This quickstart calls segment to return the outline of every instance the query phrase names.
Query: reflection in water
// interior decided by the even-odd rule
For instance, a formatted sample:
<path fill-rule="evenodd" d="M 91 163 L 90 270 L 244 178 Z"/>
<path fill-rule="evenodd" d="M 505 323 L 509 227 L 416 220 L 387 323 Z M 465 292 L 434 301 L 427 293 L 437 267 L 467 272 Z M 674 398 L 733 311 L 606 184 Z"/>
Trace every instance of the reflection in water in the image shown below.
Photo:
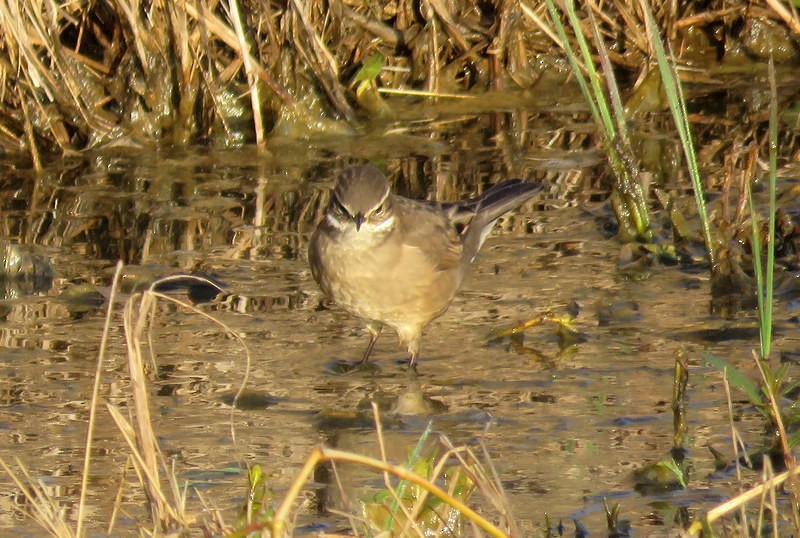
<path fill-rule="evenodd" d="M 210 153 L 186 151 L 88 156 L 82 161 L 40 173 L 10 171 L 0 180 L 3 240 L 41 249 L 53 268 L 48 284 L 19 288 L 0 303 L 0 432 L 0 455 L 8 461 L 18 456 L 72 514 L 75 508 L 89 397 L 113 265 L 119 258 L 129 264 L 125 294 L 176 272 L 214 276 L 228 293 L 198 307 L 223 321 L 246 340 L 254 361 L 246 396 L 232 413 L 230 404 L 244 376 L 243 352 L 233 337 L 206 320 L 172 304 L 159 303 L 146 349 L 154 355 L 158 373 L 150 388 L 154 428 L 180 474 L 226 514 L 234 514 L 245 492 L 246 476 L 226 471 L 257 462 L 270 472 L 270 485 L 280 496 L 313 448 L 319 442 L 373 456 L 378 453 L 370 415 L 363 413 L 363 401 L 380 400 L 387 415 L 385 435 L 393 461 L 403 461 L 430 419 L 436 431 L 475 448 L 478 437 L 485 439 L 524 535 L 541 529 L 546 511 L 554 521 L 580 515 L 591 529 L 603 529 L 602 498 L 614 497 L 635 529 L 671 524 L 670 511 L 705 508 L 729 491 L 725 479 L 708 478 L 714 466 L 705 445 L 728 451 L 730 433 L 720 378 L 703 367 L 697 355 L 703 345 L 748 369 L 749 342 L 704 337 L 729 326 L 708 314 L 708 287 L 703 275 L 655 265 L 639 278 L 616 278 L 619 247 L 606 233 L 600 181 L 581 149 L 586 140 L 579 126 L 555 148 L 551 129 L 522 129 L 532 120 L 572 121 L 556 112 L 515 112 L 477 117 L 438 130 L 385 138 L 292 144 L 276 141 L 268 157 L 248 149 Z M 502 221 L 486 244 L 449 312 L 427 328 L 419 379 L 410 383 L 393 339 L 378 342 L 374 368 L 344 373 L 335 366 L 359 359 L 365 336 L 359 323 L 337 308 L 325 306 L 305 262 L 306 240 L 328 201 L 334 173 L 362 157 L 382 161 L 399 194 L 442 201 L 460 199 L 510 176 L 544 180 L 548 194 Z M 696 467 L 689 490 L 680 495 L 638 496 L 627 479 L 636 467 L 665 458 L 672 444 L 669 405 L 674 354 L 683 349 L 690 358 L 689 456 Z M 89 493 L 92 532 L 103 532 L 129 453 L 112 419 L 101 411 Z M 350 500 L 342 501 L 327 469 L 318 469 L 312 504 L 301 507 L 300 524 L 347 525 L 327 509 L 352 507 L 359 496 L 380 487 L 380 478 L 354 469 L 340 475 Z M 124 338 L 118 309 L 103 377 L 102 398 L 124 407 L 129 405 Z M 554 323 L 531 327 L 507 340 L 492 340 L 491 335 L 549 312 L 577 315 L 573 325 L 580 337 L 566 344 Z M 118 524 L 133 530 L 137 518 L 147 521 L 142 496 L 128 475 L 124 497 L 129 519 Z M 0 527 L 30 528 L 12 511 L 17 498 L 0 500 Z M 739 431 L 756 442 L 762 430 L 759 422 L 740 408 Z M 796 348 L 795 331 L 782 332 L 777 347 Z M 571 155 L 577 170 L 561 173 Z M 190 488 L 190 504 L 202 509 Z M 184 289 L 168 292 L 184 298 Z"/>

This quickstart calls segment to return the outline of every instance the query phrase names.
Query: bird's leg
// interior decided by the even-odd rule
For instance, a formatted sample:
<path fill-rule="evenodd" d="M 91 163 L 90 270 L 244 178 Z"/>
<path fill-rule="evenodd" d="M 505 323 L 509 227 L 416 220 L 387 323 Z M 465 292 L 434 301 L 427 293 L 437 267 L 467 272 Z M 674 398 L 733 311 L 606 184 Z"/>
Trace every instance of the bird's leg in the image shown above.
<path fill-rule="evenodd" d="M 412 370 L 416 371 L 416 365 L 419 353 L 419 338 L 411 340 L 408 344 L 408 351 L 410 354 L 410 361 L 409 365 Z"/>
<path fill-rule="evenodd" d="M 374 346 L 380 335 L 382 328 L 382 324 L 370 322 L 371 323 L 367 323 L 367 328 L 371 335 L 370 341 L 365 352 L 363 357 L 359 363 L 360 364 L 365 364 L 368 360 Z"/>

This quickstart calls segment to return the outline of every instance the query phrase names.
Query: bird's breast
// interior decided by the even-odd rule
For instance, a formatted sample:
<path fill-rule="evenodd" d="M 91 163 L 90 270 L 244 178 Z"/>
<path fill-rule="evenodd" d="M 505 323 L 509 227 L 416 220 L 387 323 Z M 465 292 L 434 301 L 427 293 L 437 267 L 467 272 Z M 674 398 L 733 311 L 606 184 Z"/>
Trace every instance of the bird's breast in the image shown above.
<path fill-rule="evenodd" d="M 362 232 L 356 232 L 353 236 L 345 238 L 322 235 L 313 239 L 309 254 L 313 274 L 323 291 L 345 310 L 364 319 L 377 321 L 394 327 L 413 326 L 423 326 L 446 310 L 453 298 L 461 279 L 460 267 L 447 271 L 440 271 L 420 249 L 405 245 L 388 234 L 379 244 L 372 239 L 361 239 L 356 236 Z"/>

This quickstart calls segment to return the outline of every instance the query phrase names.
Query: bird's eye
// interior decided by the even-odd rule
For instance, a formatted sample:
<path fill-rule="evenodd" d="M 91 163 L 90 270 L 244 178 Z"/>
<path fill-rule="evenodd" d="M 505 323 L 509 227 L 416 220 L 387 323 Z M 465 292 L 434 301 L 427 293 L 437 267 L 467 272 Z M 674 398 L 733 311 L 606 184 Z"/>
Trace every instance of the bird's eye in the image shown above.
<path fill-rule="evenodd" d="M 335 195 L 332 199 L 332 208 L 338 213 L 344 215 L 350 215 L 349 211 L 345 207 L 339 200 Z"/>
<path fill-rule="evenodd" d="M 385 212 L 385 206 L 382 204 L 381 204 L 374 210 L 374 213 L 379 215 Z"/>

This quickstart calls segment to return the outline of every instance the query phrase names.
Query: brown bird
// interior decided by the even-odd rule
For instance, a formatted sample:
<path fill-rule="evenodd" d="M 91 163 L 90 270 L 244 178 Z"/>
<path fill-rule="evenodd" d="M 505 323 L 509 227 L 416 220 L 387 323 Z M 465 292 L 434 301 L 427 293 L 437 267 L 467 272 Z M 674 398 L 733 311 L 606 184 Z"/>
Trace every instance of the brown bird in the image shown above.
<path fill-rule="evenodd" d="M 325 215 L 311 237 L 308 256 L 313 277 L 326 295 L 346 311 L 364 320 L 372 338 L 360 363 L 367 361 L 384 325 L 396 330 L 402 345 L 407 347 L 412 368 L 417 364 L 422 329 L 448 309 L 467 270 L 496 221 L 503 214 L 518 207 L 542 189 L 542 184 L 515 179 L 499 183 L 474 199 L 452 203 L 441 203 L 414 200 L 392 194 L 389 183 L 381 171 L 369 164 L 347 168 L 339 177 Z"/>

